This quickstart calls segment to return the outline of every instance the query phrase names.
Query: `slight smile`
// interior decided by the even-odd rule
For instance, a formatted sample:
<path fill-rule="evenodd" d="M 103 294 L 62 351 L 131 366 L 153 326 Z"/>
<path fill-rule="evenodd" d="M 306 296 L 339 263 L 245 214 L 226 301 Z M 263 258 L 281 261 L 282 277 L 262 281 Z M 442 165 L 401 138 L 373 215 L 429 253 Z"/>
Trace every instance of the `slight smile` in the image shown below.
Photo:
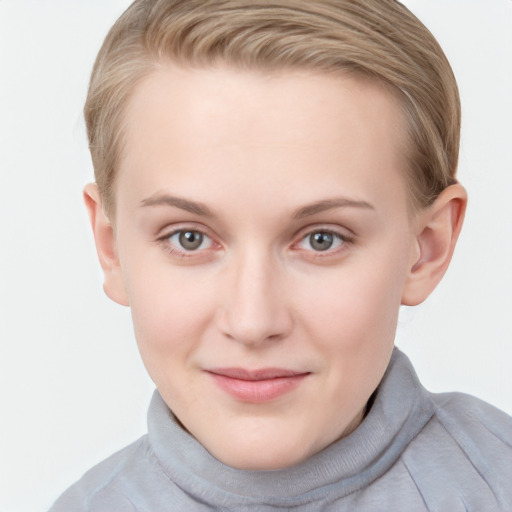
<path fill-rule="evenodd" d="M 211 376 L 217 386 L 232 397 L 243 402 L 256 403 L 261 403 L 273 400 L 297 388 L 310 373 L 308 372 L 297 372 L 292 370 L 276 368 L 269 368 L 254 370 L 248 370 L 240 368 L 218 368 L 205 371 Z"/>

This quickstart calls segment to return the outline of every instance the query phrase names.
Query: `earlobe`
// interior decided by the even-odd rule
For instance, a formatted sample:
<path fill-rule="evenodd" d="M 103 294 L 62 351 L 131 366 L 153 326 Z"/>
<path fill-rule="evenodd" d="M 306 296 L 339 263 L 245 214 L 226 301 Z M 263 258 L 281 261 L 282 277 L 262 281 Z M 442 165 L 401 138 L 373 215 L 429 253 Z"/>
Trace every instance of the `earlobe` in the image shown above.
<path fill-rule="evenodd" d="M 98 187 L 95 183 L 90 183 L 84 188 L 83 195 L 85 204 L 88 211 L 89 217 L 93 231 L 99 261 L 104 274 L 104 283 L 103 287 L 105 292 L 109 298 L 118 303 L 125 306 L 129 305 L 122 275 L 121 268 L 117 252 L 116 242 L 114 230 L 111 222 L 103 211 L 101 198 Z"/>
<path fill-rule="evenodd" d="M 411 306 L 419 304 L 427 298 L 441 280 L 449 265 L 462 227 L 467 201 L 467 194 L 464 188 L 459 184 L 455 184 L 448 187 L 443 191 L 432 205 L 419 215 L 414 259 L 411 263 L 410 271 L 406 281 L 402 297 L 402 304 Z"/>

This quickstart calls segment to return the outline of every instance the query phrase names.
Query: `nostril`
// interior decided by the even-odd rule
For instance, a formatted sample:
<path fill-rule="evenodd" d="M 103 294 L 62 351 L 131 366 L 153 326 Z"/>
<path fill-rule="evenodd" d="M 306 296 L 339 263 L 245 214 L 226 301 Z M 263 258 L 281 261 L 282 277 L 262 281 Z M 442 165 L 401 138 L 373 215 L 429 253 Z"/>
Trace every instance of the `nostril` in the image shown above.
<path fill-rule="evenodd" d="M 221 292 L 219 310 L 218 326 L 224 335 L 245 345 L 257 345 L 269 341 L 276 342 L 287 336 L 290 330 L 292 322 L 288 304 L 290 299 L 287 293 L 284 297 L 282 275 L 277 273 L 275 262 L 268 251 L 252 246 L 233 256 L 228 273 L 224 275 L 224 286 Z"/>
<path fill-rule="evenodd" d="M 254 315 L 254 310 L 250 316 L 247 310 L 243 311 L 232 309 L 223 312 L 219 321 L 219 327 L 223 334 L 230 339 L 246 345 L 257 345 L 269 342 L 276 342 L 284 338 L 289 334 L 291 322 L 285 309 L 278 311 L 276 307 L 264 314 L 260 311 L 258 315 Z"/>

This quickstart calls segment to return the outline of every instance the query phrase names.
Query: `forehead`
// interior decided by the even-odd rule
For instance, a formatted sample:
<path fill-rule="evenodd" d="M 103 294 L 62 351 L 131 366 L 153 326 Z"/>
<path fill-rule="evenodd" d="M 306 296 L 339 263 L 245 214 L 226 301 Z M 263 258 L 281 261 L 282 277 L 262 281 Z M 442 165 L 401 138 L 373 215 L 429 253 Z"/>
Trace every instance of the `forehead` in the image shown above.
<path fill-rule="evenodd" d="M 135 189 L 148 196 L 164 188 L 178 189 L 201 200 L 208 199 L 219 186 L 228 187 L 234 192 L 250 189 L 265 194 L 265 187 L 284 187 L 297 202 L 304 202 L 331 189 L 367 200 L 369 195 L 393 201 L 403 192 L 405 177 L 405 152 L 403 118 L 398 100 L 379 84 L 353 76 L 294 70 L 266 73 L 258 71 L 243 71 L 221 66 L 209 68 L 185 68 L 169 64 L 145 79 L 136 89 L 127 107 L 124 126 L 125 148 L 120 168 L 119 182 L 124 195 Z M 122 182 L 128 182 L 131 186 L 123 188 Z"/>

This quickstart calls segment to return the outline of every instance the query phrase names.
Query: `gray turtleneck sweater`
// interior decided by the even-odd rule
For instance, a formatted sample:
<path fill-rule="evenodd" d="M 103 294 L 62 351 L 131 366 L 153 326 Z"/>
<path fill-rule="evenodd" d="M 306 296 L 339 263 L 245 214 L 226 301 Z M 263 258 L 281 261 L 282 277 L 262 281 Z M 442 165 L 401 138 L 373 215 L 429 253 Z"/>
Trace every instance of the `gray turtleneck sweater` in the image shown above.
<path fill-rule="evenodd" d="M 240 512 L 293 511 L 420 512 L 425 511 L 448 512 L 479 512 L 512 511 L 512 418 L 475 398 L 460 394 L 430 394 L 421 386 L 408 359 L 396 349 L 367 417 L 354 432 L 301 464 L 288 469 L 271 471 L 247 471 L 234 469 L 223 464 L 210 455 L 203 446 L 181 428 L 156 390 L 148 412 L 148 434 L 92 469 L 57 501 L 49 512 L 190 512 L 211 510 Z"/>

